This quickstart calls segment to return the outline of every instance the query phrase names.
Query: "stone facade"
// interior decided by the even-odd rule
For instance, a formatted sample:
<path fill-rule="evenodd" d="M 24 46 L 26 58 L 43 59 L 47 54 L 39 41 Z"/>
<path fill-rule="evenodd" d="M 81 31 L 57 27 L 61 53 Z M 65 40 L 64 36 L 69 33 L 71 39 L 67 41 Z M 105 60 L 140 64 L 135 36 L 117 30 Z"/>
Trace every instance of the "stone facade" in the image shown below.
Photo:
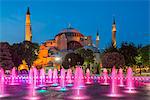
<path fill-rule="evenodd" d="M 46 52 L 49 50 L 54 51 L 54 52 L 61 51 L 74 50 L 80 47 L 89 46 L 87 45 L 92 45 L 92 43 L 91 36 L 85 36 L 75 29 L 70 27 L 71 28 L 67 28 L 63 30 L 59 33 L 57 34 L 53 40 L 49 40 L 43 43 L 40 47 L 40 51 L 43 51 L 40 53 Z M 44 53 L 46 54 L 48 53 Z"/>

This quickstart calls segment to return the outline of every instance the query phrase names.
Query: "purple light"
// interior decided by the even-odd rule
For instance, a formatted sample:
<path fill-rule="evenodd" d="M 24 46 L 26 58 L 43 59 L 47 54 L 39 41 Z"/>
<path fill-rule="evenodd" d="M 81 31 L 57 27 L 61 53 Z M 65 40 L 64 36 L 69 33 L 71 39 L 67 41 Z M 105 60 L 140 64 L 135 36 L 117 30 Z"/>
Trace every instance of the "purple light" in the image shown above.
<path fill-rule="evenodd" d="M 104 68 L 103 73 L 103 77 L 101 78 L 105 81 L 102 83 L 100 84 L 102 85 L 106 85 L 110 84 L 106 81 L 108 81 L 108 75 L 107 70 L 108 69 Z"/>
<path fill-rule="evenodd" d="M 61 72 L 60 84 L 61 90 L 66 90 L 65 81 L 65 71 L 62 67 Z"/>
<path fill-rule="evenodd" d="M 109 94 L 106 96 L 111 97 L 123 97 L 123 95 L 117 94 Z"/>
<path fill-rule="evenodd" d="M 121 87 L 123 87 L 124 86 L 123 79 L 124 78 L 122 69 L 120 68 L 118 73 L 119 85 Z"/>
<path fill-rule="evenodd" d="M 130 94 L 135 93 L 136 93 L 138 92 L 133 89 L 129 89 L 124 91 L 126 93 L 132 93 Z"/>
<path fill-rule="evenodd" d="M 4 78 L 5 80 L 4 75 L 4 71 L 1 67 L 0 70 L 0 98 L 6 97 L 10 96 L 4 92 L 4 80 L 5 82 Z"/>
<path fill-rule="evenodd" d="M 11 85 L 18 85 L 24 83 L 22 82 L 26 82 L 26 84 L 28 84 L 29 94 L 26 98 L 34 100 L 39 99 L 40 99 L 40 95 L 38 98 L 38 93 L 37 95 L 36 90 L 42 89 L 48 86 L 55 86 L 53 87 L 49 87 L 55 90 L 61 91 L 63 92 L 68 90 L 69 89 L 74 89 L 72 90 L 77 92 L 67 98 L 72 99 L 89 99 L 89 97 L 84 95 L 83 90 L 87 87 L 89 87 L 89 85 L 84 85 L 87 84 L 94 84 L 93 80 L 95 79 L 99 80 L 101 84 L 106 85 L 110 84 L 110 94 L 109 94 L 106 96 L 113 97 L 122 97 L 123 95 L 118 92 L 117 86 L 124 86 L 124 83 L 125 79 L 126 79 L 127 85 L 128 86 L 124 88 L 127 89 L 124 91 L 123 89 L 123 92 L 128 93 L 135 93 L 139 92 L 135 90 L 135 87 L 140 86 L 140 87 L 147 84 L 146 81 L 149 81 L 150 77 L 132 77 L 132 69 L 128 69 L 127 73 L 127 77 L 125 78 L 124 78 L 123 74 L 122 69 L 119 69 L 118 74 L 117 76 L 116 72 L 117 72 L 115 68 L 112 69 L 112 71 L 111 78 L 104 70 L 103 74 L 104 72 L 103 76 L 91 76 L 90 73 L 89 69 L 86 70 L 86 74 L 84 74 L 82 68 L 81 69 L 79 65 L 76 69 L 75 74 L 72 74 L 72 70 L 70 69 L 67 70 L 67 75 L 65 74 L 65 70 L 63 69 L 61 70 L 60 77 L 56 69 L 53 71 L 50 69 L 47 76 L 45 75 L 45 71 L 41 70 L 39 74 L 38 70 L 35 68 L 31 68 L 29 72 L 29 76 L 27 76 L 12 74 L 11 76 L 4 76 L 6 75 L 2 74 L 2 70 L 0 70 L 0 97 L 2 98 L 8 96 L 9 96 L 5 90 L 4 92 L 4 89 L 5 83 Z M 54 83 L 52 84 L 45 84 L 47 83 Z M 72 87 L 65 87 L 67 86 L 74 86 Z M 15 70 L 12 70 L 13 73 L 15 73 L 13 71 Z M 109 87 L 107 86 L 106 86 L 107 88 Z M 143 80 L 141 81 L 138 80 Z M 111 80 L 111 84 L 110 82 Z"/>
<path fill-rule="evenodd" d="M 53 82 L 52 86 L 58 86 L 58 80 L 57 69 L 54 69 L 53 74 Z"/>
<path fill-rule="evenodd" d="M 112 69 L 111 80 L 112 81 L 111 84 L 111 91 L 110 89 L 111 93 L 106 96 L 113 97 L 119 97 L 123 95 L 118 94 L 117 84 L 116 79 L 117 81 L 116 76 L 116 74 L 117 72 L 115 68 L 115 65 Z"/>
<path fill-rule="evenodd" d="M 75 89 L 73 95 L 72 95 L 66 98 L 71 99 L 75 99 L 80 100 L 84 99 L 85 100 L 90 99 L 90 97 L 85 95 L 84 95 L 83 91 L 80 90 L 82 89 L 77 88 L 79 89 Z"/>
<path fill-rule="evenodd" d="M 90 70 L 88 68 L 86 71 L 86 84 L 91 84 L 90 77 Z"/>
<path fill-rule="evenodd" d="M 49 69 L 48 74 L 48 83 L 52 83 L 52 71 L 53 70 Z"/>
<path fill-rule="evenodd" d="M 79 67 L 81 66 L 77 66 L 76 68 L 74 82 L 74 88 L 83 87 L 84 87 L 84 83 L 82 77 L 83 77 L 83 73 L 82 68 Z"/>
<path fill-rule="evenodd" d="M 133 77 L 132 76 L 132 69 L 129 67 L 127 70 L 127 77 L 126 75 L 127 79 L 127 87 L 125 88 L 130 89 L 134 89 L 133 79 L 132 81 Z"/>
<path fill-rule="evenodd" d="M 41 85 L 44 85 L 45 83 L 45 71 L 43 67 L 40 71 L 40 77 Z"/>
<path fill-rule="evenodd" d="M 73 70 L 69 69 L 67 71 L 67 78 L 66 76 L 67 82 L 68 84 L 72 84 L 72 82 L 73 82 L 71 78 L 72 76 L 72 71 Z"/>

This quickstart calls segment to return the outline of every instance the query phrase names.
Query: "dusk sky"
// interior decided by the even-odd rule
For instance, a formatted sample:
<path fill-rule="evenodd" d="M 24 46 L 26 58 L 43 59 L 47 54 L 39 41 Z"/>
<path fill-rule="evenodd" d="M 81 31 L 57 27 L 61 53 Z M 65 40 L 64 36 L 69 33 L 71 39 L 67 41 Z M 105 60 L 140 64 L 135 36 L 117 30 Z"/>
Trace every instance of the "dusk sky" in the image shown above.
<path fill-rule="evenodd" d="M 10 44 L 24 41 L 25 31 L 25 18 L 27 7 L 30 7 L 31 19 L 32 28 L 33 42 L 36 42 L 40 44 L 45 41 L 51 39 L 63 29 L 68 27 L 69 22 L 72 27 L 77 29 L 83 34 L 88 36 L 91 35 L 93 40 L 95 40 L 97 30 L 99 30 L 100 38 L 100 45 L 99 43 L 101 49 L 106 47 L 111 41 L 111 33 L 113 16 L 115 16 L 117 28 L 116 39 L 117 37 L 117 46 L 119 46 L 122 41 L 132 42 L 136 44 L 141 44 L 145 45 L 150 43 L 150 28 L 149 24 L 150 22 L 149 18 L 150 18 L 149 14 L 150 4 L 149 0 L 126 0 L 128 1 L 122 0 L 95 0 L 76 0 L 78 1 L 72 0 L 55 0 L 51 1 L 45 0 L 0 0 L 0 41 L 6 41 L 10 43 Z"/>

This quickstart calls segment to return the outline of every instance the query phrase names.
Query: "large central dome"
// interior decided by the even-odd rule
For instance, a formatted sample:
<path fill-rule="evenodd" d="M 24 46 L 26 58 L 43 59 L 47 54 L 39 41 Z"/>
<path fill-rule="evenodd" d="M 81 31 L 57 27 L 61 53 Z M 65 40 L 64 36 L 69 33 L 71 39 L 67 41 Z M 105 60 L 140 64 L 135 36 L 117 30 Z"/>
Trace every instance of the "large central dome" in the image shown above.
<path fill-rule="evenodd" d="M 79 32 L 79 31 L 75 29 L 70 27 L 71 28 L 66 28 L 61 31 L 60 32 L 60 33 L 55 36 L 61 36 L 59 35 L 65 34 L 65 36 L 77 36 L 84 37 L 84 35 Z"/>

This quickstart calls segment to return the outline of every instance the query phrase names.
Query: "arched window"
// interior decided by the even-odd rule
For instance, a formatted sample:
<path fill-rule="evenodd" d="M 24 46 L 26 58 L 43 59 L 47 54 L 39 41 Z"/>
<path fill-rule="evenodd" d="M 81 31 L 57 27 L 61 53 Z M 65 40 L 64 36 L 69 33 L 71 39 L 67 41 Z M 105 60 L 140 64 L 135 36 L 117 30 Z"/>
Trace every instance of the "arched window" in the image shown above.
<path fill-rule="evenodd" d="M 75 50 L 82 47 L 82 46 L 79 42 L 75 41 L 71 41 L 67 43 L 67 49 L 70 50 Z"/>

